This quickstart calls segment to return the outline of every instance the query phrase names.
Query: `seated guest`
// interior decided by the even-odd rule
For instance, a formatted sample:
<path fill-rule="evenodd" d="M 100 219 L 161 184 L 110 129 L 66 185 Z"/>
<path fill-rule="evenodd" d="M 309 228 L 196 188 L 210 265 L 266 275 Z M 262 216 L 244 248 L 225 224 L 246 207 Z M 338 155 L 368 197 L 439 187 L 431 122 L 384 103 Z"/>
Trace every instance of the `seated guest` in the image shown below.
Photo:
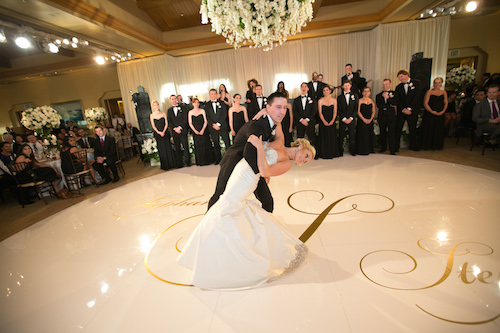
<path fill-rule="evenodd" d="M 458 117 L 456 109 L 456 104 L 455 99 L 457 95 L 456 91 L 447 91 L 448 100 L 448 104 L 445 113 L 445 130 L 447 130 L 448 136 L 449 137 L 451 137 L 455 126 L 456 121 Z"/>
<path fill-rule="evenodd" d="M 480 103 L 486 96 L 486 90 L 482 88 L 476 90 L 474 94 L 474 98 L 464 103 L 461 110 L 460 119 L 460 124 L 462 127 L 475 129 L 476 125 L 472 119 L 473 110 L 476 104 Z"/>
<path fill-rule="evenodd" d="M 64 174 L 73 174 L 78 173 L 84 170 L 87 170 L 87 166 L 86 159 L 78 160 L 74 154 L 80 152 L 76 145 L 77 143 L 75 139 L 70 137 L 64 139 L 63 147 L 60 154 L 61 160 L 61 167 Z M 95 180 L 94 170 L 90 169 L 91 174 L 93 179 Z"/>
<path fill-rule="evenodd" d="M 3 134 L 3 137 L 4 141 L 10 143 L 12 147 L 13 151 L 13 152 L 17 152 L 21 144 L 14 141 L 14 137 L 12 134 L 6 133 L 7 134 Z"/>
<path fill-rule="evenodd" d="M 3 142 L 1 143 L 0 144 L 1 151 L 0 154 L 0 159 L 5 165 L 9 164 L 13 161 L 15 160 L 15 155 L 12 151 L 12 145 L 8 142 Z"/>
<path fill-rule="evenodd" d="M 106 184 L 112 181 L 115 182 L 119 181 L 118 171 L 116 165 L 117 158 L 116 149 L 116 145 L 115 140 L 113 137 L 106 135 L 106 130 L 100 125 L 95 127 L 95 131 L 97 138 L 91 142 L 94 149 L 95 161 L 92 166 L 99 174 L 104 180 L 101 184 Z M 113 174 L 113 181 L 109 174 L 104 167 L 104 161 L 111 170 Z"/>
<path fill-rule="evenodd" d="M 35 155 L 41 154 L 43 151 L 43 146 L 32 133 L 27 136 L 27 140 L 29 145 L 32 149 Z"/>
<path fill-rule="evenodd" d="M 488 87 L 487 94 L 487 98 L 475 106 L 473 110 L 473 121 L 477 124 L 476 135 L 479 136 L 486 132 L 490 137 L 489 139 L 491 144 L 498 144 L 498 137 L 500 134 L 500 111 L 499 106 L 500 104 L 498 100 L 500 85 L 492 84 Z"/>
<path fill-rule="evenodd" d="M 61 133 L 64 137 L 69 136 L 69 135 L 66 129 L 64 128 L 60 128 L 60 135 Z"/>
<path fill-rule="evenodd" d="M 127 131 L 126 127 L 122 126 L 124 125 L 118 124 L 116 130 L 116 131 L 122 135 L 128 135 L 128 131 Z"/>
<path fill-rule="evenodd" d="M 125 121 L 124 120 L 120 115 L 116 114 L 113 115 L 112 123 L 112 127 L 115 129 L 116 129 L 118 124 L 121 124 L 123 126 L 125 125 Z"/>
<path fill-rule="evenodd" d="M 84 129 L 78 129 L 78 133 L 79 139 L 77 140 L 77 144 L 82 148 L 86 149 L 91 148 L 91 137 L 90 139 L 87 135 L 87 131 Z"/>
<path fill-rule="evenodd" d="M 17 156 L 14 163 L 20 163 L 25 162 L 30 167 L 18 173 L 18 180 L 22 183 L 27 183 L 35 181 L 45 181 L 53 183 L 56 179 L 62 177 L 57 170 L 43 163 L 37 161 L 31 148 L 28 144 L 24 144 L 19 148 Z"/>
<path fill-rule="evenodd" d="M 132 126 L 132 124 L 131 123 L 127 123 L 127 128 L 134 142 L 137 142 L 137 135 L 141 133 L 137 127 Z"/>
<path fill-rule="evenodd" d="M 69 121 L 68 122 L 67 128 L 68 132 L 70 131 L 77 132 L 78 128 L 78 127 L 74 125 L 74 124 L 71 120 Z"/>
<path fill-rule="evenodd" d="M 16 193 L 16 195 L 20 204 L 24 204 L 25 205 L 34 203 L 33 201 L 26 199 L 22 202 L 20 194 L 19 196 L 21 189 L 17 188 L 17 183 L 15 179 L 11 174 L 7 166 L 0 159 L 0 190 L 10 188 L 12 193 Z"/>
<path fill-rule="evenodd" d="M 23 140 L 25 140 L 23 136 L 19 135 L 16 135 L 15 138 L 15 143 L 19 144 L 20 146 L 23 142 L 24 143 L 26 142 Z"/>

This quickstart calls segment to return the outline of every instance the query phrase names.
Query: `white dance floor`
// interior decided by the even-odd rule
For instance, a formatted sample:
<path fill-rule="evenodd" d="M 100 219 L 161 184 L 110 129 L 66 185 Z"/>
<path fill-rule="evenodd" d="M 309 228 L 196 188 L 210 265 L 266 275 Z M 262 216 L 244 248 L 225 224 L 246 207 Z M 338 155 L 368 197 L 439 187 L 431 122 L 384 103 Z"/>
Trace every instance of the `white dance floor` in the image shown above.
<path fill-rule="evenodd" d="M 285 278 L 251 290 L 230 292 L 206 291 L 188 286 L 187 271 L 176 263 L 175 259 L 191 231 L 200 220 L 215 186 L 219 166 L 192 167 L 175 170 L 122 186 L 76 205 L 38 223 L 1 242 L 0 282 L 3 292 L 0 311 L 0 332 L 207 332 L 211 333 L 240 332 L 482 332 L 500 332 L 500 173 L 434 161 L 386 155 L 371 155 L 314 161 L 301 167 L 294 166 L 288 174 L 272 179 L 270 185 L 275 201 L 275 214 L 282 216 L 288 230 L 298 237 L 315 221 L 319 225 L 306 242 L 310 250 L 308 261 L 300 270 Z"/>

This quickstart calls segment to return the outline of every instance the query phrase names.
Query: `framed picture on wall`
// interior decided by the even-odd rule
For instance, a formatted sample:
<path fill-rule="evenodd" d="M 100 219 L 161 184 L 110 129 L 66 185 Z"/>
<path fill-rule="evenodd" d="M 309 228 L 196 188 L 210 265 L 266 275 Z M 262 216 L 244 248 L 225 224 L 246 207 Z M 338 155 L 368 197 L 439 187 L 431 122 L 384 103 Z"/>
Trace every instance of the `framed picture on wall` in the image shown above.
<path fill-rule="evenodd" d="M 76 101 L 71 101 L 60 103 L 52 103 L 53 108 L 60 114 L 63 119 L 66 125 L 68 121 L 72 121 L 76 126 L 80 125 L 81 126 L 85 124 L 84 114 L 84 110 L 82 104 L 80 100 L 74 100 Z"/>

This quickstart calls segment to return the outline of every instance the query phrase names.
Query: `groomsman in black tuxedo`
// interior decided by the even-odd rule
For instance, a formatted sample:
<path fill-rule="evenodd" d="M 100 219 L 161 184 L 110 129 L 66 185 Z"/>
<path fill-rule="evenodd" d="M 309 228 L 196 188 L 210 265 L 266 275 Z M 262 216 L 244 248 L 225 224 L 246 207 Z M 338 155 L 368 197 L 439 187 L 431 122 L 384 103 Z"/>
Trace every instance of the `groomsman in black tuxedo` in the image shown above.
<path fill-rule="evenodd" d="M 251 100 L 251 102 L 247 110 L 249 119 L 251 119 L 260 111 L 265 108 L 266 108 L 267 103 L 267 99 L 263 94 L 263 89 L 261 85 L 256 85 L 255 88 L 255 98 Z"/>
<path fill-rule="evenodd" d="M 398 110 L 397 117 L 396 151 L 399 151 L 399 145 L 405 121 L 408 123 L 409 135 L 409 149 L 411 150 L 418 151 L 416 128 L 421 106 L 421 85 L 419 81 L 410 78 L 410 73 L 406 70 L 400 70 L 397 75 L 400 82 L 396 88 L 397 106 Z"/>
<path fill-rule="evenodd" d="M 91 143 L 94 150 L 95 161 L 92 166 L 99 174 L 104 180 L 100 185 L 105 184 L 111 182 L 111 178 L 109 174 L 105 169 L 103 164 L 105 162 L 113 174 L 113 178 L 112 182 L 116 182 L 120 179 L 118 175 L 117 167 L 116 166 L 117 156 L 115 139 L 113 137 L 106 135 L 106 130 L 101 126 L 96 126 L 94 129 L 97 136 Z"/>
<path fill-rule="evenodd" d="M 389 146 L 390 154 L 395 156 L 396 146 L 396 134 L 397 112 L 397 101 L 395 91 L 391 91 L 391 79 L 385 79 L 382 84 L 384 90 L 376 96 L 376 103 L 379 110 L 378 117 L 378 122 L 380 129 L 380 138 L 379 142 L 380 146 L 380 153 L 384 153 L 387 148 L 387 140 Z"/>
<path fill-rule="evenodd" d="M 256 120 L 251 120 L 244 125 L 238 132 L 231 147 L 227 151 L 220 164 L 221 169 L 219 173 L 215 192 L 209 201 L 208 208 L 215 204 L 224 191 L 230 176 L 237 163 L 243 158 L 248 162 L 255 174 L 259 173 L 257 162 L 257 151 L 255 147 L 247 141 L 249 136 L 253 134 L 259 137 L 264 141 L 270 140 L 276 125 L 281 122 L 286 112 L 287 98 L 282 92 L 275 92 L 268 97 L 268 103 L 266 106 L 267 115 Z M 261 177 L 254 193 L 256 197 L 262 204 L 262 208 L 269 212 L 273 212 L 273 199 L 266 182 L 264 178 Z"/>
<path fill-rule="evenodd" d="M 325 85 L 325 84 L 319 81 L 318 78 L 318 73 L 313 71 L 312 76 L 312 80 L 308 83 L 307 84 L 309 90 L 308 91 L 308 96 L 309 96 L 315 100 L 316 104 L 318 100 L 323 97 L 323 89 Z"/>
<path fill-rule="evenodd" d="M 315 129 L 317 109 L 317 104 L 314 99 L 315 98 L 308 95 L 309 89 L 308 84 L 304 81 L 301 85 L 301 95 L 295 98 L 292 106 L 294 120 L 296 118 L 297 138 L 304 138 L 307 133 L 308 138 L 312 145 L 316 147 L 316 138 Z"/>
<path fill-rule="evenodd" d="M 207 117 L 209 133 L 215 150 L 215 164 L 219 164 L 222 158 L 220 146 L 220 137 L 222 137 L 226 147 L 226 151 L 230 146 L 227 103 L 226 104 L 217 98 L 217 90 L 211 89 L 209 93 L 210 101 L 206 102 L 204 107 Z"/>
<path fill-rule="evenodd" d="M 345 81 L 350 81 L 351 83 L 351 92 L 355 93 L 358 98 L 360 95 L 360 88 L 359 90 L 360 82 L 360 78 L 358 73 L 357 72 L 353 72 L 352 64 L 346 64 L 345 68 L 346 72 L 347 73 L 343 76 L 342 76 L 340 81 L 342 86 Z"/>
<path fill-rule="evenodd" d="M 174 140 L 174 144 L 176 152 L 176 161 L 177 167 L 183 167 L 183 161 L 186 166 L 191 166 L 188 142 L 187 133 L 188 135 L 188 124 L 187 115 L 188 111 L 178 103 L 178 98 L 174 95 L 170 95 L 170 101 L 172 105 L 167 111 L 167 119 L 169 130 Z M 181 144 L 184 151 L 184 159 L 182 155 Z"/>
<path fill-rule="evenodd" d="M 337 98 L 339 125 L 339 141 L 338 139 L 340 157 L 343 155 L 343 142 L 347 128 L 349 135 L 349 151 L 352 156 L 356 156 L 356 147 L 355 143 L 356 131 L 356 120 L 357 116 L 359 99 L 357 94 L 352 91 L 352 85 L 351 81 L 345 81 L 342 86 L 343 91 Z"/>

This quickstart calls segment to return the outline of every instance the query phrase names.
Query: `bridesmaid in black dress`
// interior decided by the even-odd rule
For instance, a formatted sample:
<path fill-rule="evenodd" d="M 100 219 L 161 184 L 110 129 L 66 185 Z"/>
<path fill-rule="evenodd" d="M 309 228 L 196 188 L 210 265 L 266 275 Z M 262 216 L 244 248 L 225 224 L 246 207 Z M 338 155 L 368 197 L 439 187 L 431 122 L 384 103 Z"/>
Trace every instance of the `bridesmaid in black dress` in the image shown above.
<path fill-rule="evenodd" d="M 287 103 L 286 108 L 286 112 L 282 120 L 281 125 L 282 130 L 284 134 L 284 138 L 285 144 L 286 147 L 290 147 L 292 142 L 294 141 L 293 138 L 293 118 L 292 105 L 291 103 Z"/>
<path fill-rule="evenodd" d="M 444 114 L 448 105 L 448 100 L 446 91 L 440 89 L 444 80 L 440 77 L 436 77 L 433 82 L 433 88 L 427 91 L 424 98 L 424 105 L 425 109 L 422 120 L 422 132 L 421 149 L 426 150 L 443 150 L 445 133 L 445 118 Z"/>
<path fill-rule="evenodd" d="M 249 105 L 256 96 L 254 90 L 257 85 L 258 85 L 258 81 L 256 79 L 252 79 L 248 81 L 247 82 L 248 90 L 246 94 L 246 104 Z"/>
<path fill-rule="evenodd" d="M 219 99 L 223 101 L 226 105 L 227 103 L 228 108 L 231 107 L 231 97 L 227 90 L 226 86 L 224 84 L 220 84 L 219 89 Z"/>
<path fill-rule="evenodd" d="M 357 155 L 367 155 L 374 152 L 373 143 L 373 119 L 375 115 L 375 102 L 369 97 L 371 93 L 371 87 L 365 87 L 362 92 L 362 98 L 360 98 L 358 106 L 358 117 L 356 127 L 356 135 Z"/>
<path fill-rule="evenodd" d="M 249 121 L 248 116 L 247 110 L 244 106 L 240 105 L 241 101 L 241 95 L 236 93 L 233 97 L 234 103 L 232 107 L 228 111 L 228 116 L 231 133 L 233 138 L 235 137 L 239 130 L 245 123 Z"/>
<path fill-rule="evenodd" d="M 176 160 L 174 152 L 170 142 L 170 134 L 168 130 L 166 114 L 160 110 L 159 104 L 155 99 L 152 103 L 152 109 L 153 111 L 150 117 L 151 124 L 154 131 L 154 135 L 157 143 L 157 147 L 160 159 L 161 169 L 168 170 L 176 167 Z"/>
<path fill-rule="evenodd" d="M 213 149 L 211 143 L 208 133 L 206 129 L 208 124 L 205 110 L 199 108 L 200 103 L 198 98 L 193 98 L 192 103 L 193 109 L 189 111 L 188 116 L 188 122 L 191 129 L 193 133 L 194 145 L 194 150 L 195 154 L 196 164 L 200 166 L 212 164 L 214 161 Z"/>
<path fill-rule="evenodd" d="M 318 156 L 324 159 L 329 159 L 340 156 L 338 148 L 338 140 L 335 121 L 337 116 L 337 100 L 331 96 L 332 92 L 332 88 L 328 85 L 323 88 L 323 96 L 318 102 L 318 113 L 320 121 L 319 124 L 319 140 L 318 149 L 319 147 Z"/>

